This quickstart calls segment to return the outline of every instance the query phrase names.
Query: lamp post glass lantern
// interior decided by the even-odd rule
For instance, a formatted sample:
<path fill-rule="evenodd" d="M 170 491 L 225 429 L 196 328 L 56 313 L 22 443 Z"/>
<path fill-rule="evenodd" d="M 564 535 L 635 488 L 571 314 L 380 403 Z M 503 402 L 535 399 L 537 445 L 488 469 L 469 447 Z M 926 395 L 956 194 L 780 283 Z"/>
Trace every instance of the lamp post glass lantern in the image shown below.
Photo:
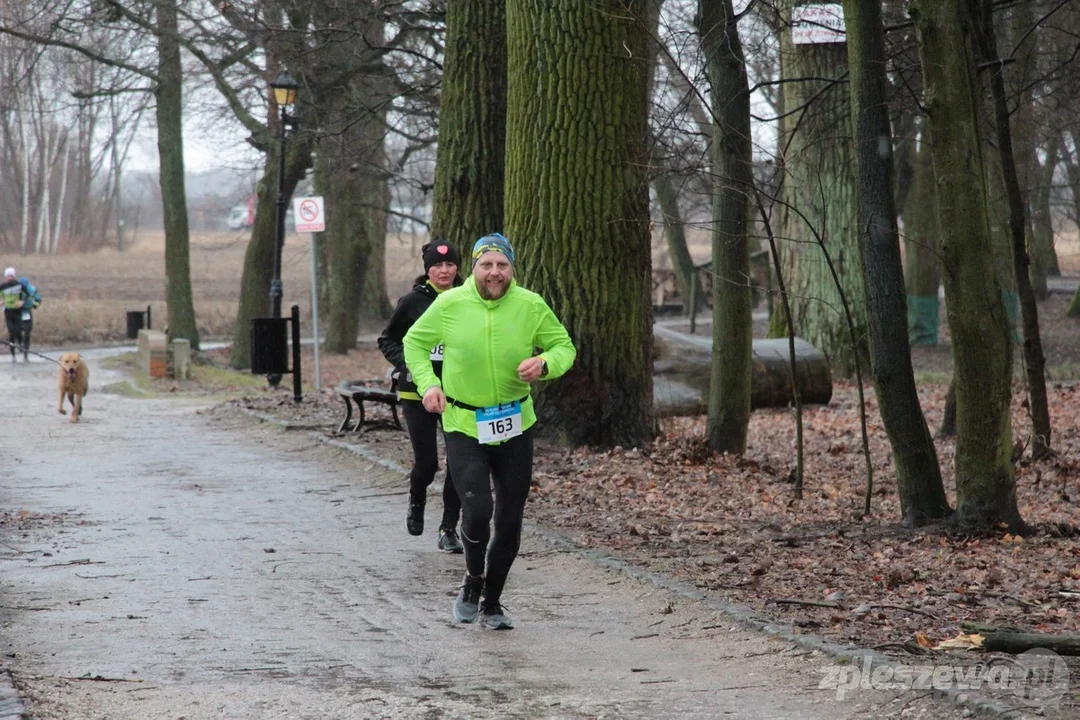
<path fill-rule="evenodd" d="M 286 128 L 291 119 L 287 111 L 288 107 L 295 103 L 299 84 L 286 72 L 282 72 L 270 84 L 273 99 L 280 109 L 279 141 L 278 184 L 275 223 L 275 245 L 273 275 L 270 290 L 271 312 L 273 318 L 281 318 L 281 308 L 283 292 L 281 280 L 281 273 L 285 228 L 286 200 L 284 190 L 284 183 L 286 148 Z M 275 387 L 281 380 L 281 375 L 268 375 L 268 382 Z"/>

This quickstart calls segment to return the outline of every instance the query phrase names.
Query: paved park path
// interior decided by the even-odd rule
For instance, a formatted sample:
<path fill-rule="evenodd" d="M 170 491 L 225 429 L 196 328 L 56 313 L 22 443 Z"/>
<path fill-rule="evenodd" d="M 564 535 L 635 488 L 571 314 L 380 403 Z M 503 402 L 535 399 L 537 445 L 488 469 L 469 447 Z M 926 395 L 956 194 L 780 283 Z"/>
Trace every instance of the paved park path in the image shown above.
<path fill-rule="evenodd" d="M 777 718 L 956 717 L 960 711 L 916 694 L 862 691 L 843 702 L 818 686 L 828 661 L 797 647 L 738 628 L 705 608 L 528 537 L 504 598 L 519 624 L 513 632 L 493 633 L 451 622 L 450 606 L 464 561 L 436 552 L 434 535 L 411 538 L 403 531 L 403 476 L 307 437 L 207 411 L 207 400 L 133 398 L 101 391 L 121 378 L 99 367 L 100 354 L 92 353 L 92 381 L 84 421 L 73 426 L 55 410 L 55 366 L 44 362 L 0 366 L 0 392 L 5 408 L 0 444 L 0 507 L 6 514 L 0 529 L 0 653 L 33 718 L 75 720 L 346 718 Z M 431 500 L 428 516 L 432 524 L 438 500 Z"/>

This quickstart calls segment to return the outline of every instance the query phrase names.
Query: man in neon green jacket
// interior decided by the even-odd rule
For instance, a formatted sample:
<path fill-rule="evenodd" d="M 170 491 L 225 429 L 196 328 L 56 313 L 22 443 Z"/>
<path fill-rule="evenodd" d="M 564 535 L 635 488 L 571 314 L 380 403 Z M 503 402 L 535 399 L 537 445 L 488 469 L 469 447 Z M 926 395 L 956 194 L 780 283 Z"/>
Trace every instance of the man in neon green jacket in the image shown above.
<path fill-rule="evenodd" d="M 540 296 L 517 285 L 513 278 L 515 256 L 509 240 L 497 233 L 480 238 L 473 247 L 473 273 L 462 286 L 442 293 L 404 337 L 405 359 L 427 411 L 442 414 L 449 468 L 463 505 L 462 537 L 468 569 L 452 611 L 459 622 L 475 622 L 479 615 L 483 628 L 508 629 L 514 625 L 499 602 L 505 581 L 519 547 L 523 512 L 532 477 L 534 412 L 529 383 L 559 377 L 570 369 L 577 354 L 566 330 Z M 435 374 L 430 360 L 430 348 L 441 344 L 445 348 L 441 381 Z M 494 535 L 492 539 L 489 525 L 494 513 Z M 489 487 L 494 484 L 494 503 Z"/>

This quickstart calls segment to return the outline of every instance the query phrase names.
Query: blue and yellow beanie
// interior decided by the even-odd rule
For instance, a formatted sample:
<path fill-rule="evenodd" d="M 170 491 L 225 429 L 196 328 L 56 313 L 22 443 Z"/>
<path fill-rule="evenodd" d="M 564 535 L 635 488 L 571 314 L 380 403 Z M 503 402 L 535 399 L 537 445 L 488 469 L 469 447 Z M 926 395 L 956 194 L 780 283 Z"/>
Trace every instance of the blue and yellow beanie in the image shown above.
<path fill-rule="evenodd" d="M 515 264 L 515 256 L 513 248 L 509 240 L 499 233 L 492 233 L 477 240 L 472 249 L 473 266 L 485 252 L 497 252 L 503 254 L 509 261 L 512 266 Z"/>

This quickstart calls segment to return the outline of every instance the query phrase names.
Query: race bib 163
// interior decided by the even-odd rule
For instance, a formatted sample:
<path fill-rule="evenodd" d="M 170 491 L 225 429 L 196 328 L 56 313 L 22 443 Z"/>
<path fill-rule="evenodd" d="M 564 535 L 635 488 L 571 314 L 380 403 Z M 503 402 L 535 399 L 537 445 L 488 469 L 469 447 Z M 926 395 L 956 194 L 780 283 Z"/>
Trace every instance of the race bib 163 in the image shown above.
<path fill-rule="evenodd" d="M 521 405 L 519 401 L 475 410 L 478 440 L 482 445 L 507 440 L 522 434 L 522 416 Z"/>

